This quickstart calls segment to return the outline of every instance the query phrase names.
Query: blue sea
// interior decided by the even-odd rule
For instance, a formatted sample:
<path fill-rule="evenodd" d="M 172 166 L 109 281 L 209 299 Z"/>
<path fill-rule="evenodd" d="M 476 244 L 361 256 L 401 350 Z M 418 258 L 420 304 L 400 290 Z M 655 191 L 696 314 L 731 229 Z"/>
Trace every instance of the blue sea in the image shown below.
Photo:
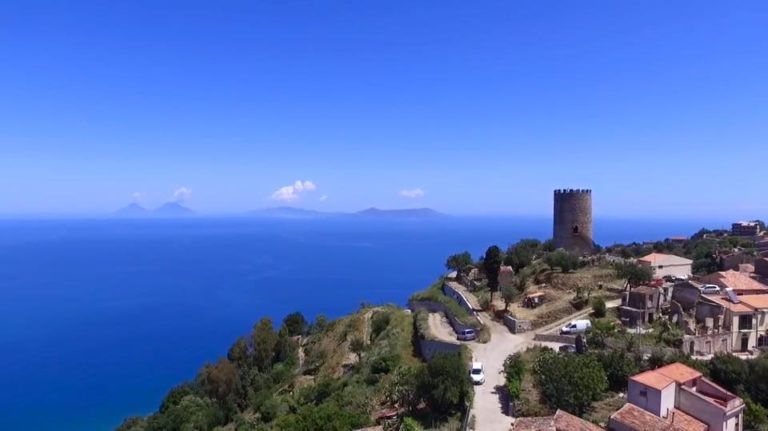
<path fill-rule="evenodd" d="M 443 272 L 446 255 L 468 249 L 478 257 L 490 243 L 505 246 L 523 237 L 549 238 L 551 219 L 453 217 L 435 220 L 366 220 L 342 219 L 284 220 L 245 219 L 125 220 L 0 220 L 0 430 L 113 430 L 126 416 L 147 414 L 155 410 L 170 387 L 192 377 L 203 364 L 224 355 L 235 338 L 248 332 L 262 316 L 272 316 L 278 325 L 284 315 L 297 309 L 311 319 L 320 314 L 334 318 L 357 309 L 362 302 L 404 304 L 411 293 L 425 287 Z M 640 241 L 690 234 L 706 224 L 700 221 L 595 221 L 596 240 L 604 245 L 616 242 Z"/>

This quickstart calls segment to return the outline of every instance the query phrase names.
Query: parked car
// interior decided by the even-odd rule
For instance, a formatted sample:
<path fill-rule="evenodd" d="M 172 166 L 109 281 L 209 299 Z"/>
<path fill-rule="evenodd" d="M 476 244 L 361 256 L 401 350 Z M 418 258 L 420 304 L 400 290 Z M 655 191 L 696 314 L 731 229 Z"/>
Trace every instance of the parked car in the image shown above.
<path fill-rule="evenodd" d="M 571 335 L 576 334 L 583 333 L 591 329 L 591 322 L 585 319 L 583 320 L 577 320 L 570 322 L 561 328 L 560 333 L 565 334 Z"/>
<path fill-rule="evenodd" d="M 475 330 L 471 329 L 464 329 L 459 331 L 457 335 L 457 339 L 461 341 L 471 341 L 476 339 L 477 337 Z"/>
<path fill-rule="evenodd" d="M 470 376 L 473 384 L 480 385 L 484 384 L 485 382 L 484 368 L 482 362 L 473 362 L 470 371 Z"/>
<path fill-rule="evenodd" d="M 720 294 L 721 292 L 720 287 L 716 285 L 710 284 L 706 284 L 701 287 L 701 293 L 704 294 Z"/>

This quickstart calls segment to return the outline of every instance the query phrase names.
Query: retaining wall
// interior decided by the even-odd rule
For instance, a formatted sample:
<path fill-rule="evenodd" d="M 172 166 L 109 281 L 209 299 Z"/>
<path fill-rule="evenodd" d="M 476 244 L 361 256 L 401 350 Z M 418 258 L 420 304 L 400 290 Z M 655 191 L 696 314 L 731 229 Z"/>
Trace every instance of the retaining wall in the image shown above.
<path fill-rule="evenodd" d="M 576 336 L 572 335 L 543 334 L 537 334 L 533 337 L 535 341 L 548 342 L 553 342 L 567 344 L 575 345 Z"/>
<path fill-rule="evenodd" d="M 517 334 L 527 332 L 532 330 L 533 328 L 532 322 L 528 320 L 521 320 L 513 318 L 512 316 L 507 315 L 503 317 L 503 322 L 508 328 L 512 333 Z"/>

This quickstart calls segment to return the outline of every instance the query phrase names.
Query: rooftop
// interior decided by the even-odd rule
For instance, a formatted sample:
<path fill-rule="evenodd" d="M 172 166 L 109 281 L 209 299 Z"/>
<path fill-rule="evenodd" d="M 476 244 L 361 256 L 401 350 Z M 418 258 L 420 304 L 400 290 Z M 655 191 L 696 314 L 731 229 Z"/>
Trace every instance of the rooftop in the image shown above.
<path fill-rule="evenodd" d="M 668 419 L 673 426 L 673 430 L 686 431 L 708 431 L 708 426 L 695 418 L 678 409 L 672 409 Z"/>
<path fill-rule="evenodd" d="M 755 310 L 749 306 L 741 302 L 739 303 L 734 303 L 725 297 L 713 295 L 703 295 L 701 298 L 704 300 L 713 302 L 720 305 L 729 310 L 733 313 L 751 313 Z"/>
<path fill-rule="evenodd" d="M 555 414 L 551 416 L 539 417 L 524 417 L 518 418 L 512 426 L 511 431 L 604 431 L 602 428 L 587 421 L 562 410 L 557 410 Z"/>
<path fill-rule="evenodd" d="M 652 253 L 638 259 L 639 261 L 648 263 L 655 266 L 662 265 L 685 265 L 692 264 L 693 261 L 679 256 L 667 254 L 657 253 Z"/>
<path fill-rule="evenodd" d="M 632 429 L 646 431 L 655 430 L 653 431 L 670 430 L 670 425 L 664 419 L 642 409 L 630 403 L 626 403 L 623 407 L 613 414 L 610 418 L 610 422 L 618 422 Z"/>
<path fill-rule="evenodd" d="M 583 419 L 561 410 L 557 410 L 554 416 L 555 427 L 557 431 L 602 431 L 602 428 Z"/>
<path fill-rule="evenodd" d="M 757 295 L 743 295 L 739 297 L 742 303 L 754 309 L 768 309 L 768 295 L 759 294 Z"/>
<path fill-rule="evenodd" d="M 637 382 L 649 387 L 656 389 L 660 391 L 674 383 L 673 379 L 670 378 L 662 374 L 658 373 L 654 370 L 650 370 L 630 377 L 629 379 Z"/>
<path fill-rule="evenodd" d="M 736 294 L 746 294 L 749 292 L 763 292 L 768 294 L 768 286 L 764 285 L 741 272 L 731 270 L 727 271 L 718 272 L 702 277 L 702 282 L 715 284 L 723 288 L 732 288 Z"/>
<path fill-rule="evenodd" d="M 670 364 L 655 370 L 654 371 L 671 379 L 680 384 L 683 384 L 695 379 L 702 377 L 702 373 L 681 363 L 677 362 L 677 363 Z"/>

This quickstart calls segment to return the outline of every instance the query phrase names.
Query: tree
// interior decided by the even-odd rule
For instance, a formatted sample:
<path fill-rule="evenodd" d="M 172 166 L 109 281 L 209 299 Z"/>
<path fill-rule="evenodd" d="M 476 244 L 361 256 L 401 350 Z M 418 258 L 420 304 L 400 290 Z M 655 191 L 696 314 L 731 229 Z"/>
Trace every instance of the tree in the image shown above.
<path fill-rule="evenodd" d="M 591 331 L 588 332 L 587 337 L 588 345 L 592 347 L 600 349 L 606 347 L 606 340 L 613 335 L 616 331 L 615 327 L 611 323 L 601 320 L 597 320 L 593 322 Z"/>
<path fill-rule="evenodd" d="M 607 378 L 601 364 L 590 355 L 579 355 L 556 353 L 552 351 L 543 351 L 535 363 L 534 370 L 537 384 L 544 398 L 552 409 L 562 409 L 578 416 L 582 416 L 593 403 L 601 398 L 608 386 Z"/>
<path fill-rule="evenodd" d="M 482 262 L 483 268 L 487 278 L 488 285 L 491 295 L 491 303 L 492 301 L 494 292 L 498 291 L 499 285 L 499 276 L 501 265 L 503 261 L 503 257 L 500 249 L 498 246 L 492 245 L 487 249 Z"/>
<path fill-rule="evenodd" d="M 506 285 L 501 288 L 501 294 L 504 301 L 505 307 L 505 311 L 507 311 L 511 303 L 514 302 L 519 293 L 512 285 Z"/>
<path fill-rule="evenodd" d="M 627 281 L 625 287 L 631 290 L 633 288 L 650 282 L 653 278 L 653 272 L 650 267 L 631 262 L 621 262 L 615 264 L 614 268 L 617 278 L 624 279 Z"/>
<path fill-rule="evenodd" d="M 422 369 L 423 365 L 419 365 L 414 367 L 402 366 L 396 369 L 393 373 L 392 378 L 384 389 L 384 396 L 386 401 L 391 405 L 404 408 L 409 412 L 414 411 L 422 400 L 418 391 L 419 380 L 425 370 Z"/>
<path fill-rule="evenodd" d="M 542 249 L 542 244 L 539 240 L 533 239 L 524 239 L 509 247 L 504 258 L 504 264 L 512 267 L 516 273 L 531 264 L 538 253 L 540 253 Z"/>
<path fill-rule="evenodd" d="M 592 299 L 593 316 L 597 318 L 602 318 L 606 316 L 607 312 L 607 307 L 605 302 L 602 297 L 596 297 Z"/>
<path fill-rule="evenodd" d="M 244 399 L 243 394 L 243 389 L 239 371 L 236 366 L 227 359 L 222 359 L 213 365 L 209 364 L 204 367 L 200 372 L 198 376 L 198 382 L 203 392 L 209 398 L 217 403 L 228 418 L 234 414 Z"/>
<path fill-rule="evenodd" d="M 266 372 L 271 368 L 275 354 L 275 348 L 278 341 L 278 334 L 274 331 L 271 318 L 262 318 L 255 326 L 252 333 L 253 359 L 254 365 L 259 371 Z"/>
<path fill-rule="evenodd" d="M 692 267 L 692 272 L 695 274 L 710 274 L 719 271 L 720 269 L 718 262 L 714 258 L 710 257 L 706 257 L 697 259 L 693 262 Z"/>
<path fill-rule="evenodd" d="M 365 348 L 365 341 L 360 337 L 355 337 L 350 340 L 350 349 L 357 357 L 358 362 L 361 362 L 362 354 Z"/>
<path fill-rule="evenodd" d="M 208 430 L 222 424 L 223 420 L 217 412 L 215 407 L 209 399 L 202 398 L 195 395 L 187 395 L 176 404 L 163 413 L 156 414 L 148 418 L 146 425 L 146 431 L 176 431 L 199 430 Z"/>
<path fill-rule="evenodd" d="M 467 268 L 473 265 L 473 261 L 471 255 L 468 251 L 464 251 L 464 252 L 452 255 L 446 260 L 445 266 L 450 270 L 456 271 L 459 275 L 465 273 Z"/>
<path fill-rule="evenodd" d="M 742 396 L 744 402 L 746 407 L 744 413 L 744 430 L 757 431 L 768 431 L 768 409 L 759 404 L 752 401 L 749 396 Z"/>
<path fill-rule="evenodd" d="M 238 367 L 243 368 L 247 367 L 251 360 L 248 343 L 244 337 L 239 337 L 236 341 L 230 348 L 227 354 L 227 358 L 233 363 L 237 365 Z"/>
<path fill-rule="evenodd" d="M 306 320 L 303 315 L 299 312 L 294 312 L 286 316 L 283 321 L 283 329 L 284 327 L 288 336 L 293 336 L 304 335 L 307 329 L 308 324 Z"/>
<path fill-rule="evenodd" d="M 565 273 L 570 272 L 578 268 L 580 264 L 580 261 L 578 257 L 562 249 L 559 249 L 547 254 L 544 259 L 546 264 L 553 268 L 560 268 L 561 272 Z"/>
<path fill-rule="evenodd" d="M 633 358 L 625 352 L 620 350 L 607 350 L 594 353 L 593 355 L 601 365 L 606 375 L 610 389 L 617 392 L 626 390 L 628 380 L 630 376 L 636 374 L 639 370 Z"/>
<path fill-rule="evenodd" d="M 434 411 L 441 413 L 449 413 L 457 410 L 465 404 L 471 395 L 472 388 L 465 364 L 459 354 L 438 353 L 426 366 L 420 380 L 419 392 Z"/>

